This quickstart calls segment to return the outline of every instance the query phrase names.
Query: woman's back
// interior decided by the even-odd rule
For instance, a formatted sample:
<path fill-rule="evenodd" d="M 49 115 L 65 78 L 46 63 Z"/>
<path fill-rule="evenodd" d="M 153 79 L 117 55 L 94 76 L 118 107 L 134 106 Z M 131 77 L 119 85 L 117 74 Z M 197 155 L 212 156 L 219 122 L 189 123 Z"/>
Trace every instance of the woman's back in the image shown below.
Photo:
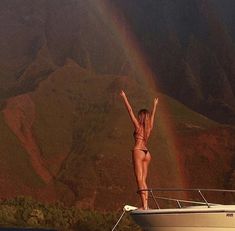
<path fill-rule="evenodd" d="M 145 129 L 144 127 L 140 125 L 138 128 L 136 128 L 133 134 L 135 140 L 135 144 L 134 149 L 138 148 L 143 149 L 147 149 L 147 141 L 149 137 L 150 133 L 150 131 L 145 131 L 146 127 Z"/>

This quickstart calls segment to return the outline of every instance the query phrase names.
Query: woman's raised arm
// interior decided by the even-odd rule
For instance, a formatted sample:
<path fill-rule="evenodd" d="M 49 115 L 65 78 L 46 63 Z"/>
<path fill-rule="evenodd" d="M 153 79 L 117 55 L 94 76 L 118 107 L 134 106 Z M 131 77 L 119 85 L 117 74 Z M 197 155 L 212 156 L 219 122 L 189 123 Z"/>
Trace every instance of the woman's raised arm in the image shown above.
<path fill-rule="evenodd" d="M 137 128 L 139 127 L 139 123 L 134 114 L 131 106 L 124 91 L 122 90 L 120 94 L 123 99 L 125 105 L 127 109 L 129 115 L 136 129 Z"/>
<path fill-rule="evenodd" d="M 154 98 L 153 109 L 151 115 L 151 122 L 150 120 L 151 126 L 151 130 L 153 128 L 155 115 L 156 113 L 156 109 L 158 102 L 158 98 Z"/>

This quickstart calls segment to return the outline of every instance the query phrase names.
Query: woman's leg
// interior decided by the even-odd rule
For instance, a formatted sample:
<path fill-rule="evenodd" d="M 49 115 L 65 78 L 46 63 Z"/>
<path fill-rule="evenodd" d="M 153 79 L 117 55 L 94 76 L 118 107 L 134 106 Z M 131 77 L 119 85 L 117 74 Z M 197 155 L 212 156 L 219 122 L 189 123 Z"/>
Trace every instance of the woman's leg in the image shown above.
<path fill-rule="evenodd" d="M 138 187 L 139 190 L 144 189 L 145 189 L 144 178 L 144 165 L 143 165 L 145 157 L 145 153 L 141 150 L 134 150 L 133 153 L 132 158 L 133 156 L 133 161 L 134 171 Z M 146 198 L 146 192 L 142 191 L 140 191 L 140 195 L 143 208 L 144 209 L 148 208 L 147 207 Z"/>
<path fill-rule="evenodd" d="M 147 152 L 143 161 L 143 182 L 144 188 L 148 189 L 146 188 L 148 188 L 147 183 L 147 177 L 149 164 L 151 160 L 151 156 L 149 152 Z M 147 210 L 148 206 L 148 191 L 146 191 L 145 193 L 145 197 L 146 203 L 145 201 L 146 207 Z"/>

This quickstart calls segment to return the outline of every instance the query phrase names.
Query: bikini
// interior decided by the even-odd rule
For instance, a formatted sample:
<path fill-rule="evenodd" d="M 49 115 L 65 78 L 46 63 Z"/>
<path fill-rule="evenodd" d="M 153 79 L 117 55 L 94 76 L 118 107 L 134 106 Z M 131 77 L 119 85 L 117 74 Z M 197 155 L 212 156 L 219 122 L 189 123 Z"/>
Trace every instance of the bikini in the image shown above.
<path fill-rule="evenodd" d="M 135 140 L 140 139 L 141 140 L 145 140 L 144 136 L 136 131 L 134 131 L 133 135 L 135 139 Z M 134 147 L 133 151 L 136 150 L 140 150 L 144 152 L 145 154 L 146 156 L 148 152 L 149 152 L 147 148 L 145 147 L 146 148 L 142 148 Z"/>
<path fill-rule="evenodd" d="M 145 154 L 146 156 L 149 151 L 147 150 L 149 149 L 147 149 L 133 148 L 135 149 L 132 150 L 140 150 L 144 152 Z"/>

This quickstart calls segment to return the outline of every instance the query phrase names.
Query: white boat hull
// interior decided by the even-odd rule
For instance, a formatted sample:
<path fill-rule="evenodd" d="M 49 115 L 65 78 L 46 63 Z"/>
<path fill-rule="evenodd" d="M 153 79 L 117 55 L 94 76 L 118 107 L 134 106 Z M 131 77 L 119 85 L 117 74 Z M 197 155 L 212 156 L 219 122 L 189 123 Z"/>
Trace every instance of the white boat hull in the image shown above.
<path fill-rule="evenodd" d="M 141 210 L 136 210 L 131 212 L 131 216 L 132 216 L 136 223 L 140 225 L 144 231 L 231 231 L 235 231 L 235 205 L 217 205 L 209 208 L 205 206 L 197 206 L 184 208 L 172 209 L 163 209 Z"/>

